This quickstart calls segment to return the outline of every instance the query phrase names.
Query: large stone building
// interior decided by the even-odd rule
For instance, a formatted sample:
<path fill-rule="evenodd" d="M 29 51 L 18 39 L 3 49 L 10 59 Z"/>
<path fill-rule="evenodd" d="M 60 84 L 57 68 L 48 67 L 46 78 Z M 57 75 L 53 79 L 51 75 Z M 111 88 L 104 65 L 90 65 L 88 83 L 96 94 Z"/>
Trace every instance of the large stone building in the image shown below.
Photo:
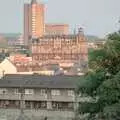
<path fill-rule="evenodd" d="M 40 65 L 49 64 L 59 64 L 60 66 L 67 67 L 67 66 L 70 67 L 70 66 L 72 67 L 76 64 L 77 64 L 83 67 L 87 67 L 88 55 L 88 53 L 87 42 L 82 29 L 81 27 L 78 32 L 78 34 L 72 35 L 48 35 L 33 39 L 32 40 L 32 51 L 33 65 L 36 64 Z"/>
<path fill-rule="evenodd" d="M 30 46 L 31 47 L 32 55 L 32 60 L 33 66 L 37 66 L 39 67 L 43 66 L 47 64 L 59 64 L 60 67 L 68 67 L 71 69 L 70 67 L 72 67 L 77 64 L 77 67 L 80 68 L 87 68 L 88 54 L 87 40 L 86 39 L 83 32 L 82 28 L 79 28 L 78 33 L 73 34 L 69 34 L 69 25 L 65 24 L 46 24 L 45 26 L 44 21 L 44 5 L 40 3 L 39 4 L 36 0 L 32 0 L 31 4 L 25 4 L 25 18 L 25 26 L 24 24 L 25 29 L 24 38 L 25 44 Z"/>
<path fill-rule="evenodd" d="M 68 76 L 49 76 L 27 75 L 7 75 L 0 79 L 0 119 L 9 120 L 16 120 L 20 114 L 20 109 L 24 115 L 21 115 L 27 117 L 31 120 L 74 120 L 77 115 L 78 115 L 76 111 L 78 107 L 79 103 L 86 102 L 93 102 L 97 101 L 95 100 L 90 97 L 80 94 L 78 96 L 75 92 L 76 86 L 81 79 L 80 77 L 76 76 L 72 77 Z"/>

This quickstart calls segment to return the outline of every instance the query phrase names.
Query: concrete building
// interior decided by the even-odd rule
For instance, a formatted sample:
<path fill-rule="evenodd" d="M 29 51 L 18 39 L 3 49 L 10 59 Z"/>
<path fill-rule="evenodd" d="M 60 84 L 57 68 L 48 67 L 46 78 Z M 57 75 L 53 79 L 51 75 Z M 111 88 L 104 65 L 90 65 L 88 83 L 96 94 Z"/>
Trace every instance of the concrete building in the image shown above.
<path fill-rule="evenodd" d="M 91 97 L 80 94 L 78 96 L 75 92 L 76 86 L 81 79 L 82 78 L 75 76 L 73 77 L 69 76 L 49 76 L 29 75 L 8 75 L 10 76 L 5 76 L 1 79 L 0 80 L 0 118 L 2 117 L 6 117 L 7 119 L 5 120 L 16 120 L 18 117 L 20 113 L 20 109 L 24 110 L 24 115 L 28 117 L 32 120 L 72 120 L 79 115 L 76 112 L 76 111 L 80 102 L 93 102 L 97 101 L 91 98 Z M 83 117 L 82 115 L 79 117 Z"/>
<path fill-rule="evenodd" d="M 39 37 L 43 35 L 44 33 L 44 26 L 45 28 L 44 23 L 44 4 L 38 3 L 37 0 L 32 0 L 30 4 L 25 4 L 24 7 L 24 44 L 27 45 L 28 45 L 30 41 L 29 41 L 31 37 Z"/>
<path fill-rule="evenodd" d="M 67 24 L 46 24 L 45 27 L 45 35 L 68 35 L 69 33 L 69 25 Z"/>

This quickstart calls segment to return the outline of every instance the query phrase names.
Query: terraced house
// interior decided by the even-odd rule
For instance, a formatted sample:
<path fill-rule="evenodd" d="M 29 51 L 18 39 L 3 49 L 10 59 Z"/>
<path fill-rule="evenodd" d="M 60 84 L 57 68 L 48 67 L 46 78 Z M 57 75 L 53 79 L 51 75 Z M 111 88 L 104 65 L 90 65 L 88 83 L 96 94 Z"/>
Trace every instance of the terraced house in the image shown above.
<path fill-rule="evenodd" d="M 92 98 L 75 94 L 75 90 L 78 82 L 82 79 L 78 76 L 70 77 L 72 76 L 49 76 L 29 75 L 7 75 L 0 79 L 0 116 L 2 120 L 2 117 L 7 120 L 15 120 L 19 117 L 20 113 L 20 111 L 31 120 L 42 120 L 46 119 L 51 120 L 60 120 L 58 119 L 65 120 L 73 120 L 77 116 L 77 112 L 76 111 L 79 103 L 85 101 L 93 101 Z"/>

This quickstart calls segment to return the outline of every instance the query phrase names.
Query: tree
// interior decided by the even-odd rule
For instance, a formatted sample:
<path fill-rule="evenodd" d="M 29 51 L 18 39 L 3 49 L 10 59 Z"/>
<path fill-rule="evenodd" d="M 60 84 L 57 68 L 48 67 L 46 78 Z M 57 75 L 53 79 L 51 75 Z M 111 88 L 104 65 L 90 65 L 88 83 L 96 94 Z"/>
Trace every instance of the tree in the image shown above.
<path fill-rule="evenodd" d="M 79 86 L 78 91 L 80 91 L 83 93 L 88 93 L 86 94 L 93 96 L 91 97 L 99 96 L 99 98 L 97 102 L 99 110 L 94 107 L 94 113 L 96 112 L 97 117 L 94 117 L 94 119 L 99 120 L 119 120 L 120 118 L 120 32 L 116 32 L 107 36 L 107 40 L 105 44 L 101 49 L 92 51 L 90 54 L 89 58 L 89 62 L 90 72 L 85 76 L 83 85 Z M 91 113 L 91 119 L 93 119 L 92 113 L 90 110 L 89 113 Z"/>

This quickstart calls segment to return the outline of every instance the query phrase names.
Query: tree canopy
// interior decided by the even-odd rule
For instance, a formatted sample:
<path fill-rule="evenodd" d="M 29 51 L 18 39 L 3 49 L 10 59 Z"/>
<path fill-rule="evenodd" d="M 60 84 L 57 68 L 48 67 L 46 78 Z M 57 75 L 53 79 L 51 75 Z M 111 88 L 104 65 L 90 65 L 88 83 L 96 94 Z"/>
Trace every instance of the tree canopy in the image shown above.
<path fill-rule="evenodd" d="M 97 119 L 95 116 L 94 119 L 99 120 L 119 120 L 120 118 L 120 32 L 114 32 L 116 33 L 109 34 L 107 37 L 107 39 L 105 45 L 100 49 L 94 50 L 90 52 L 89 61 L 89 70 L 88 74 L 84 77 L 84 83 L 81 87 L 79 84 L 78 92 L 79 91 L 83 93 L 88 93 L 86 94 L 93 96 L 91 97 L 99 96 L 97 103 L 99 110 L 98 109 L 94 110 L 94 115 L 96 112 Z M 93 114 L 90 110 L 89 112 L 92 114 Z M 92 105 L 91 107 L 92 107 L 96 108 Z M 92 117 L 91 119 L 93 119 Z"/>

